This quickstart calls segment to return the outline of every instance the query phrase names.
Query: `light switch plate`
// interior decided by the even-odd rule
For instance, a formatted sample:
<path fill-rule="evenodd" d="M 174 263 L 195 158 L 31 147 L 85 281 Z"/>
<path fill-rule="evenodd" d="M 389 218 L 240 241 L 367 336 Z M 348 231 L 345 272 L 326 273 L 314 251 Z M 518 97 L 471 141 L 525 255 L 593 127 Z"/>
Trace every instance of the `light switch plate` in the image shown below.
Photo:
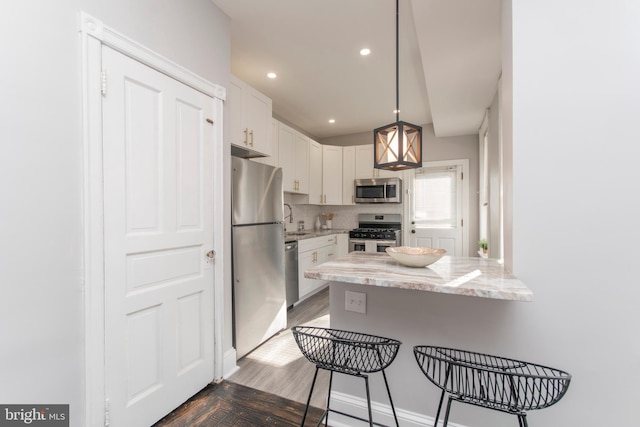
<path fill-rule="evenodd" d="M 345 311 L 349 311 L 364 314 L 366 314 L 366 293 L 355 292 L 349 291 L 345 291 Z"/>

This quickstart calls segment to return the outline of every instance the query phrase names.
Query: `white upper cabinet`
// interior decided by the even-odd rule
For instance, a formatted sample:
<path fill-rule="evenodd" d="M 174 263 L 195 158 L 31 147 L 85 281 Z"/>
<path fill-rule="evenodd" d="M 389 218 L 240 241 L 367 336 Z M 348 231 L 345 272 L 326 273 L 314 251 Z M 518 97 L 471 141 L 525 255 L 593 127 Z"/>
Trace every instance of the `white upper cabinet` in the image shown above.
<path fill-rule="evenodd" d="M 283 190 L 287 192 L 303 194 L 308 194 L 309 190 L 309 140 L 303 135 L 283 123 L 278 123 L 278 155 L 279 165 L 283 171 Z"/>
<path fill-rule="evenodd" d="M 365 179 L 374 177 L 373 158 L 373 145 L 359 145 L 355 147 L 355 179 Z"/>
<path fill-rule="evenodd" d="M 270 165 L 275 167 L 279 167 L 279 147 L 278 143 L 279 139 L 279 123 L 277 119 L 272 119 L 271 145 L 272 147 L 272 155 L 269 156 L 252 158 L 250 159 L 259 163 Z"/>
<path fill-rule="evenodd" d="M 336 146 L 322 145 L 315 141 L 310 140 L 309 173 L 309 204 L 318 205 L 342 205 L 342 147 Z"/>
<path fill-rule="evenodd" d="M 295 161 L 296 177 L 298 184 L 297 193 L 308 194 L 309 190 L 309 150 L 310 142 L 309 138 L 298 132 L 295 132 Z"/>
<path fill-rule="evenodd" d="M 341 205 L 343 200 L 342 189 L 343 191 L 343 152 L 342 147 L 326 145 L 322 145 L 322 179 L 323 199 L 322 203 L 328 205 Z"/>
<path fill-rule="evenodd" d="M 315 141 L 311 140 L 309 142 L 309 204 L 323 204 L 323 150 L 322 145 Z"/>
<path fill-rule="evenodd" d="M 355 154 L 356 158 L 355 171 L 355 179 L 365 179 L 389 177 L 397 177 L 401 175 L 401 172 L 396 172 L 377 169 L 374 168 L 374 149 L 373 144 L 359 145 L 355 146 Z"/>
<path fill-rule="evenodd" d="M 342 162 L 342 205 L 352 205 L 355 203 L 354 194 L 354 182 L 356 175 L 356 157 L 355 146 L 347 146 L 343 148 L 342 153 L 343 157 Z"/>
<path fill-rule="evenodd" d="M 230 132 L 231 144 L 269 156 L 273 155 L 274 150 L 271 137 L 272 127 L 272 100 L 236 77 L 231 76 L 226 101 L 230 117 Z"/>
<path fill-rule="evenodd" d="M 264 163 L 276 167 L 280 166 L 279 165 L 279 122 L 275 119 L 271 119 L 271 140 L 272 156 L 264 158 Z"/>

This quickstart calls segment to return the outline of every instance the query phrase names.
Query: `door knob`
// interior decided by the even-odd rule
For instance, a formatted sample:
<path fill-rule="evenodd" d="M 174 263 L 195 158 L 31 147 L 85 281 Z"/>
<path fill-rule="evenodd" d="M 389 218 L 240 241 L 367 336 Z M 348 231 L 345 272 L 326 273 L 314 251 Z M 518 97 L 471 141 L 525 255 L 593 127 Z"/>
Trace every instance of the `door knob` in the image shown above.
<path fill-rule="evenodd" d="M 213 260 L 214 259 L 216 254 L 214 250 L 211 250 L 207 252 L 206 255 L 208 258 Z"/>
<path fill-rule="evenodd" d="M 413 234 L 417 233 L 416 232 L 415 229 L 412 229 L 411 232 Z"/>

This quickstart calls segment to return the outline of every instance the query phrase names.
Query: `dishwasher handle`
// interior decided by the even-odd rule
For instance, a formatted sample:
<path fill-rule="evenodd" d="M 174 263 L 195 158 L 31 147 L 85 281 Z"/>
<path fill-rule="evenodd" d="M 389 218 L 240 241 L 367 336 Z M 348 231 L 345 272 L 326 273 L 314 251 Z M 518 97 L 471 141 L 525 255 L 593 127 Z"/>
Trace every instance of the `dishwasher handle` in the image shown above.
<path fill-rule="evenodd" d="M 285 243 L 285 251 L 288 251 L 297 250 L 298 242 L 296 241 L 294 242 L 289 242 Z"/>

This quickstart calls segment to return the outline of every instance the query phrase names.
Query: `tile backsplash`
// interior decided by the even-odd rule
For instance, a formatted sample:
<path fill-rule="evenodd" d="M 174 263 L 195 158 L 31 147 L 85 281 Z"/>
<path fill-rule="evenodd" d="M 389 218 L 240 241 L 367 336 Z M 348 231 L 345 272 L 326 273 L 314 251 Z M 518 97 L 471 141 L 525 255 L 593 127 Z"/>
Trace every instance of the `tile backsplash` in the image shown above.
<path fill-rule="evenodd" d="M 325 214 L 333 213 L 332 228 L 350 230 L 358 227 L 358 214 L 363 213 L 373 213 L 377 214 L 388 213 L 403 214 L 403 204 L 363 204 L 339 206 L 322 206 L 302 204 L 295 204 L 293 201 L 294 196 L 288 193 L 284 193 L 284 202 L 288 203 L 292 206 L 293 216 L 293 221 L 291 224 L 287 217 L 285 225 L 287 231 L 295 231 L 298 225 L 298 221 L 303 220 L 305 224 L 305 229 L 313 231 L 316 218 L 324 212 Z M 284 208 L 285 215 L 288 215 L 288 208 Z"/>

